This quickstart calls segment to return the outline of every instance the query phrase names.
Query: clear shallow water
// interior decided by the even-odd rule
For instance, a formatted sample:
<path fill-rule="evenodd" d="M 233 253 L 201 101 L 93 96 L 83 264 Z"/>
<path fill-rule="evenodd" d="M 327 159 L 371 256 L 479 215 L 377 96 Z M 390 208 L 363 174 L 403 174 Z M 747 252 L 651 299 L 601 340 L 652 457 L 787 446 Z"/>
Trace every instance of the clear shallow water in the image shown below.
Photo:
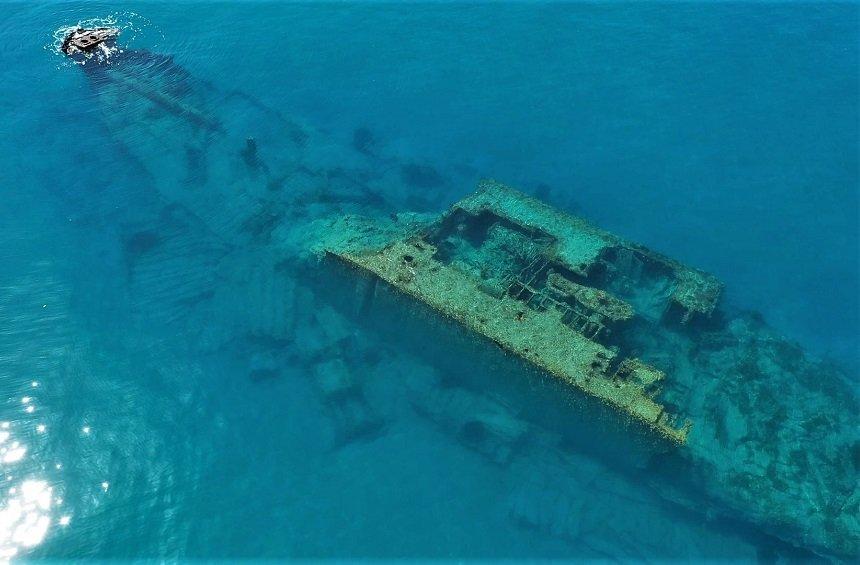
<path fill-rule="evenodd" d="M 54 30 L 82 19 L 117 13 L 116 5 L 3 5 L 5 87 L 0 257 L 0 355 L 4 486 L 2 550 L 42 557 L 406 557 L 765 558 L 789 550 L 749 528 L 706 521 L 668 507 L 641 485 L 583 457 L 578 465 L 601 477 L 600 494 L 581 510 L 586 535 L 574 540 L 523 525 L 516 502 L 566 478 L 563 471 L 494 465 L 414 413 L 398 380 L 432 370 L 359 329 L 348 329 L 392 359 L 363 375 L 366 396 L 388 425 L 377 439 L 332 449 L 333 419 L 308 375 L 314 368 L 284 347 L 247 340 L 234 312 L 205 318 L 206 332 L 195 331 L 194 301 L 179 304 L 132 282 L 128 257 L 130 234 L 166 229 L 150 180 L 113 144 L 82 74 L 46 49 Z M 135 23 L 135 46 L 173 55 L 177 64 L 222 88 L 236 87 L 298 120 L 324 129 L 334 144 L 350 145 L 355 127 L 368 127 L 389 154 L 462 175 L 490 175 L 532 190 L 546 182 L 551 201 L 589 215 L 604 226 L 719 275 L 728 285 L 730 302 L 759 309 L 775 326 L 812 348 L 854 365 L 858 331 L 857 6 L 533 6 L 428 5 L 410 8 L 363 5 L 300 6 L 252 3 L 238 7 L 204 3 L 123 5 L 118 20 Z M 164 251 L 193 266 L 220 255 L 219 245 L 198 234 L 192 246 Z M 466 183 L 413 195 L 439 209 L 473 188 Z M 250 265 L 241 263 L 220 270 L 214 287 L 232 290 Z M 275 379 L 253 380 L 248 374 L 260 365 L 280 371 Z M 578 477 L 569 488 L 583 495 L 595 492 L 594 483 Z"/>

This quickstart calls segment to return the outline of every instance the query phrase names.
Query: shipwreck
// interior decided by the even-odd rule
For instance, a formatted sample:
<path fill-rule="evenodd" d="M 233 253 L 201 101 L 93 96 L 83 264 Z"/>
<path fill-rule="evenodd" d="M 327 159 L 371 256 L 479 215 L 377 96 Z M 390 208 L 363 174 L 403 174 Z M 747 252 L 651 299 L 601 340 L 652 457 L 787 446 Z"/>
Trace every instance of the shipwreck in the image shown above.
<path fill-rule="evenodd" d="M 621 421 L 617 438 L 644 437 L 661 445 L 626 468 L 637 484 L 681 509 L 737 520 L 806 551 L 855 560 L 860 550 L 860 445 L 856 393 L 844 371 L 805 352 L 753 313 L 733 311 L 719 304 L 723 286 L 715 277 L 624 239 L 492 180 L 439 215 L 405 212 L 442 208 L 478 179 L 453 170 L 437 172 L 384 153 L 369 133 L 357 130 L 351 146 L 230 86 L 225 90 L 196 77 L 165 55 L 125 47 L 109 61 L 94 56 L 80 67 L 100 110 L 100 121 L 140 181 L 142 207 L 118 228 L 134 312 L 161 311 L 195 347 L 217 350 L 241 338 L 272 345 L 265 355 L 291 356 L 307 368 L 322 411 L 331 415 L 333 444 L 372 441 L 388 431 L 391 397 L 377 397 L 362 375 L 386 371 L 385 351 L 367 342 L 369 317 L 388 316 L 384 328 L 395 336 L 380 341 L 405 358 L 413 327 L 440 325 L 415 345 L 435 368 L 458 355 L 474 367 L 470 382 L 403 376 L 403 382 L 386 382 L 386 391 L 407 387 L 414 410 L 493 463 L 517 467 L 528 478 L 549 465 L 560 502 L 569 496 L 557 480 L 576 471 L 569 454 L 577 452 L 563 434 L 593 435 Z M 578 539 L 577 528 L 532 515 L 529 494 L 515 513 L 565 539 Z M 252 368 L 251 380 L 275 378 L 277 365 L 264 355 Z M 537 383 L 549 383 L 540 394 L 584 399 L 556 405 L 536 401 Z M 94 226 L 111 218 L 116 204 L 105 193 L 104 210 L 93 208 Z M 414 307 L 421 316 L 405 316 L 385 302 L 389 296 Z M 577 418 L 583 405 L 598 407 L 600 418 Z M 82 29 L 76 49 L 97 51 Z M 462 349 L 451 348 L 447 340 L 459 332 L 466 336 Z M 567 502 L 546 516 L 575 514 Z M 417 202 L 416 195 L 435 194 L 434 202 Z"/>
<path fill-rule="evenodd" d="M 626 353 L 614 336 L 636 315 L 683 323 L 712 314 L 722 289 L 717 279 L 595 227 L 581 219 L 566 214 L 499 183 L 485 180 L 474 194 L 454 204 L 449 211 L 429 225 L 380 243 L 365 223 L 342 222 L 337 226 L 346 245 L 325 247 L 325 253 L 370 274 L 498 345 L 582 392 L 608 404 L 676 443 L 684 444 L 693 423 L 667 411 L 658 399 L 661 383 L 667 377 L 662 371 Z"/>

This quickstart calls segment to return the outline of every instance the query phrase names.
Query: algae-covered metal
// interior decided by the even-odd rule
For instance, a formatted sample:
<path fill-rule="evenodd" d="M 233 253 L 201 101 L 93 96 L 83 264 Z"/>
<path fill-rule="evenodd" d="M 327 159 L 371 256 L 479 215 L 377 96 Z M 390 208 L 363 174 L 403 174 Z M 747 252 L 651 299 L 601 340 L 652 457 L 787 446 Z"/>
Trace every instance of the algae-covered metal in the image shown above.
<path fill-rule="evenodd" d="M 707 316 L 714 310 L 722 285 L 713 277 L 624 240 L 496 182 L 484 180 L 476 193 L 458 202 L 437 221 L 426 227 L 380 245 L 368 237 L 366 223 L 359 230 L 369 244 L 362 247 L 362 237 L 348 238 L 350 245 L 325 249 L 330 254 L 373 275 L 567 383 L 633 417 L 674 442 L 684 444 L 692 424 L 667 411 L 657 398 L 665 373 L 627 354 L 613 335 L 635 315 L 669 317 L 677 316 L 684 323 L 696 315 Z M 339 225 L 345 231 L 358 226 L 347 221 Z"/>

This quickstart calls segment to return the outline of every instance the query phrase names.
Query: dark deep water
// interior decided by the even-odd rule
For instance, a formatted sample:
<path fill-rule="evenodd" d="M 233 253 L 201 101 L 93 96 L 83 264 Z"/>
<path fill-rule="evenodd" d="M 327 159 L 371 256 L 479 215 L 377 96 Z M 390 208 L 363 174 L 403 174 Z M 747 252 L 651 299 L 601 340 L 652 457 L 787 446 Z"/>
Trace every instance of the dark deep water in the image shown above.
<path fill-rule="evenodd" d="M 571 488 L 581 502 L 563 506 L 551 494 L 522 510 L 550 484 L 571 479 L 564 468 L 536 473 L 523 458 L 499 466 L 413 411 L 401 384 L 439 370 L 360 327 L 345 325 L 327 305 L 290 281 L 274 285 L 254 278 L 259 249 L 227 261 L 248 244 L 213 239 L 158 211 L 168 203 L 151 188 L 172 163 L 136 163 L 112 136 L 84 74 L 50 50 L 53 31 L 87 18 L 115 18 L 132 46 L 174 56 L 173 63 L 218 89 L 238 89 L 321 134 L 310 162 L 336 168 L 342 146 L 367 146 L 407 165 L 390 194 L 425 211 L 440 210 L 472 190 L 472 183 L 444 181 L 492 176 L 596 221 L 601 226 L 714 274 L 725 282 L 727 306 L 759 310 L 772 326 L 813 352 L 848 367 L 856 385 L 860 339 L 860 212 L 858 8 L 857 3 L 797 4 L 474 4 L 100 3 L 61 3 L 0 5 L 4 41 L 0 203 L 0 559 L 18 555 L 49 558 L 226 557 L 705 559 L 767 560 L 779 556 L 811 557 L 748 526 L 676 509 L 634 479 L 579 453 Z M 385 424 L 361 441 L 338 445 L 337 417 L 308 376 L 318 370 L 301 351 L 325 355 L 324 343 L 346 336 L 362 345 L 345 358 L 362 380 L 368 409 Z M 238 297 L 251 291 L 267 298 L 267 339 L 247 339 L 263 322 L 245 319 Z M 576 527 L 535 528 L 528 512 L 580 516 Z M 164 281 L 179 264 L 194 274 L 191 281 Z M 213 300 L 221 314 L 198 319 L 198 304 Z M 294 333 L 313 317 L 327 331 Z"/>

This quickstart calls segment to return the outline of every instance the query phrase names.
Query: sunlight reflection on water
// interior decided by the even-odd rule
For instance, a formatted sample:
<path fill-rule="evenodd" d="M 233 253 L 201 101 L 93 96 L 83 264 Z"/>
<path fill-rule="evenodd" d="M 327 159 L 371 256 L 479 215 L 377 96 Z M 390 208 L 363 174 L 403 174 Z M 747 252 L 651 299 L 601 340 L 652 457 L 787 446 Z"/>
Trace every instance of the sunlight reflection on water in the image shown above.
<path fill-rule="evenodd" d="M 2 460 L 2 469 L 6 474 L 6 481 L 9 486 L 0 502 L 0 560 L 7 561 L 19 553 L 21 549 L 34 547 L 43 541 L 52 523 L 51 510 L 53 503 L 53 488 L 45 479 L 30 477 L 16 480 L 12 472 L 24 460 L 27 453 L 27 446 L 13 439 L 9 422 L 1 422 L 0 427 L 0 456 Z M 21 402 L 31 407 L 32 398 L 24 397 Z"/>
<path fill-rule="evenodd" d="M 27 432 L 21 430 L 32 429 L 39 438 L 45 438 L 49 427 L 41 420 L 26 419 L 13 422 L 5 421 L 0 422 L 0 474 L 4 483 L 0 492 L 0 563 L 5 563 L 30 548 L 37 546 L 43 542 L 54 524 L 68 526 L 72 517 L 67 513 L 62 513 L 55 521 L 54 512 L 58 512 L 63 503 L 63 498 L 57 493 L 58 485 L 55 479 L 45 476 L 34 454 L 39 452 L 38 447 L 25 443 Z M 25 395 L 17 399 L 10 399 L 28 415 L 37 412 L 38 397 L 31 395 Z M 30 381 L 30 388 L 36 393 L 41 385 L 39 381 Z M 63 466 L 58 463 L 54 466 L 58 470 Z"/>

